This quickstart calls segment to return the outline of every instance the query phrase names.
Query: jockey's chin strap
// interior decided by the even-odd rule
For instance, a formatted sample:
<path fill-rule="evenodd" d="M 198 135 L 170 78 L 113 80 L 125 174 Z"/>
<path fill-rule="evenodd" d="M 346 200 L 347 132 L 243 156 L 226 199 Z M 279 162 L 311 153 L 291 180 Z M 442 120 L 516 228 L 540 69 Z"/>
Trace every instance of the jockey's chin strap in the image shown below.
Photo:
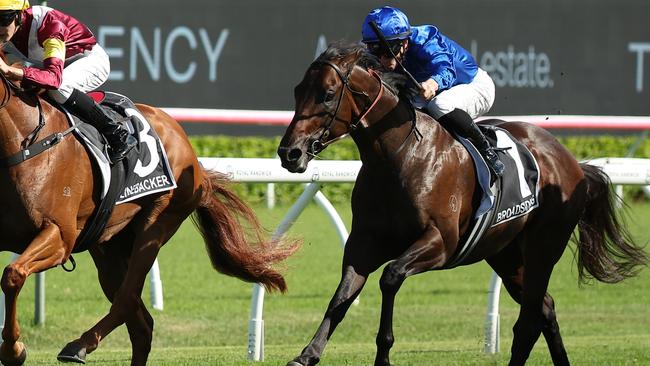
<path fill-rule="evenodd" d="M 372 69 L 368 70 L 369 74 L 378 80 L 380 87 L 379 91 L 369 107 L 357 118 L 347 123 L 349 129 L 346 133 L 325 142 L 324 140 L 329 137 L 331 128 L 336 120 L 346 89 L 350 91 L 352 94 L 364 96 L 370 99 L 370 96 L 364 91 L 359 91 L 352 88 L 349 79 L 350 75 L 354 67 L 350 68 L 347 73 L 343 72 L 338 65 L 326 60 L 320 60 L 313 63 L 313 65 L 325 65 L 331 67 L 339 77 L 343 83 L 334 113 L 330 114 L 330 118 L 323 129 L 320 136 L 313 141 L 309 149 L 309 154 L 315 156 L 321 151 L 331 144 L 343 138 L 358 128 L 360 123 L 377 104 L 383 94 L 384 88 L 384 84 L 379 75 Z"/>

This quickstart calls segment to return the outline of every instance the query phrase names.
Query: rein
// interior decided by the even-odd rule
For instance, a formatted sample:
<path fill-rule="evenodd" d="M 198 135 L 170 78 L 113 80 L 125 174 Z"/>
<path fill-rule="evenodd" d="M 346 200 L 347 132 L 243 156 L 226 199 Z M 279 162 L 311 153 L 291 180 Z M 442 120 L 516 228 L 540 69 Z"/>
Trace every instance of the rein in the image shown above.
<path fill-rule="evenodd" d="M 39 115 L 39 123 L 30 134 L 28 134 L 21 144 L 22 149 L 12 155 L 0 158 L 0 167 L 6 168 L 17 165 L 36 156 L 52 147 L 56 145 L 67 135 L 71 133 L 76 128 L 73 126 L 61 132 L 52 134 L 37 142 L 36 141 L 41 130 L 45 125 L 45 121 L 42 106 L 40 99 L 36 96 L 36 103 Z M 0 78 L 7 92 L 5 94 L 0 102 L 0 109 L 7 107 L 12 95 L 12 91 L 17 92 L 25 92 L 25 89 L 19 87 L 9 80 L 4 74 L 0 73 Z"/>
<path fill-rule="evenodd" d="M 412 118 L 412 125 L 410 130 L 409 133 L 401 144 L 395 152 L 394 154 L 397 155 L 406 145 L 406 143 L 411 135 L 415 135 L 416 141 L 420 142 L 423 137 L 422 133 L 421 133 L 417 127 L 417 115 L 414 110 L 415 109 L 411 108 Z"/>
<path fill-rule="evenodd" d="M 349 90 L 353 94 L 371 98 L 365 91 L 359 91 L 352 88 L 350 84 L 349 78 L 353 68 L 350 68 L 347 73 L 343 72 L 338 65 L 326 60 L 321 60 L 313 63 L 312 66 L 317 65 L 325 65 L 331 67 L 339 77 L 344 85 L 341 89 L 334 113 L 330 114 L 330 118 L 318 139 L 314 140 L 309 149 L 309 153 L 314 156 L 331 144 L 345 137 L 349 132 L 324 143 L 324 141 L 329 136 L 331 127 L 335 121 L 345 94 L 345 89 Z M 383 94 L 384 88 L 384 83 L 376 72 L 369 70 L 369 73 L 379 81 L 380 89 L 377 95 L 374 99 L 369 107 L 355 120 L 348 122 L 349 131 L 353 131 L 357 129 L 359 124 L 376 105 Z"/>
<path fill-rule="evenodd" d="M 351 132 L 357 129 L 360 123 L 377 104 L 384 92 L 385 85 L 379 74 L 370 68 L 367 72 L 373 77 L 379 81 L 380 89 L 377 95 L 374 99 L 371 104 L 357 119 L 350 122 L 348 132 L 329 141 L 323 142 L 330 135 L 330 129 L 337 117 L 346 89 L 352 93 L 357 95 L 361 95 L 370 98 L 368 94 L 364 91 L 357 91 L 351 87 L 349 80 L 353 67 L 345 74 L 338 65 L 330 61 L 321 60 L 313 63 L 312 66 L 317 65 L 325 65 L 331 67 L 339 77 L 344 85 L 341 89 L 334 113 L 330 114 L 330 118 L 318 139 L 313 141 L 309 148 L 308 154 L 315 156 L 329 145 L 343 138 Z M 416 114 L 413 112 L 412 125 L 411 129 L 404 140 L 395 152 L 395 154 L 399 153 L 404 147 L 410 136 L 414 135 L 418 143 L 423 137 L 417 126 L 417 121 Z"/>

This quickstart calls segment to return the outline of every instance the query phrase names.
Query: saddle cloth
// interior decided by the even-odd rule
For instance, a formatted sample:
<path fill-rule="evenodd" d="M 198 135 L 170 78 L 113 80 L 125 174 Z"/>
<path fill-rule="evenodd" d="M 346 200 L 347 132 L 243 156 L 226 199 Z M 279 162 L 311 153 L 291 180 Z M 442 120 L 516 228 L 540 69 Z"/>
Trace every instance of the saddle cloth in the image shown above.
<path fill-rule="evenodd" d="M 456 139 L 467 149 L 473 159 L 480 192 L 480 202 L 474 215 L 475 219 L 458 250 L 454 257 L 448 263 L 444 268 L 450 268 L 460 265 L 473 249 L 489 227 L 493 227 L 526 214 L 538 207 L 539 179 L 539 167 L 534 157 L 524 145 L 514 139 L 509 132 L 499 127 L 484 125 L 479 125 L 492 145 L 497 148 L 497 154 L 505 166 L 504 175 L 490 186 L 490 176 L 491 172 L 482 156 L 470 141 L 456 135 Z"/>
<path fill-rule="evenodd" d="M 125 127 L 137 138 L 140 143 L 136 154 L 130 152 L 125 159 L 130 159 L 126 165 L 133 168 L 126 172 L 126 176 L 115 204 L 119 204 L 152 194 L 169 190 L 176 188 L 176 183 L 170 167 L 164 147 L 155 131 L 129 98 L 113 92 L 92 92 L 88 94 L 99 103 L 114 120 L 123 122 Z M 111 181 L 111 170 L 109 161 L 106 154 L 107 146 L 105 140 L 94 127 L 82 121 L 66 111 L 70 125 L 77 127 L 74 131 L 78 138 L 84 145 L 101 172 L 103 187 L 101 196 L 102 200 L 107 194 Z"/>
<path fill-rule="evenodd" d="M 539 206 L 537 198 L 539 191 L 539 167 L 534 157 L 528 148 L 513 138 L 509 131 L 496 127 L 486 127 L 486 135 L 493 145 L 498 149 L 497 153 L 504 164 L 507 173 L 502 177 L 495 213 L 491 222 L 491 226 L 495 226 L 527 214 Z"/>

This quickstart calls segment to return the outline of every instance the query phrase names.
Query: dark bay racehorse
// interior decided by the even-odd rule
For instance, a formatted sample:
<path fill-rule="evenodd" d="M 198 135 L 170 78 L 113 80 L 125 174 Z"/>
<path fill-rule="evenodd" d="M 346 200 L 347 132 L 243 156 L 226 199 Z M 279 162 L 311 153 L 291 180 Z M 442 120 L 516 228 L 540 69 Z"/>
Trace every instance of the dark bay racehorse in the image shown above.
<path fill-rule="evenodd" d="M 195 223 L 202 233 L 211 262 L 217 271 L 251 282 L 260 282 L 269 289 L 286 290 L 285 278 L 270 266 L 284 259 L 296 249 L 295 244 L 276 247 L 274 242 L 264 241 L 261 229 L 249 207 L 227 188 L 225 175 L 204 170 L 200 165 L 186 135 L 178 123 L 159 109 L 139 104 L 142 113 L 159 135 L 166 150 L 178 187 L 173 190 L 144 197 L 116 207 L 99 242 L 89 249 L 98 270 L 99 281 L 106 296 L 112 303 L 109 313 L 90 329 L 66 346 L 59 356 L 62 361 L 83 362 L 86 355 L 97 348 L 101 340 L 117 327 L 125 323 L 132 343 L 132 365 L 145 365 L 151 348 L 153 319 L 140 298 L 146 276 L 161 247 L 168 241 L 187 217 L 194 212 Z M 82 229 L 98 204 L 103 183 L 93 173 L 94 168 L 83 146 L 71 135 L 66 135 L 59 144 L 27 161 L 9 167 L 4 158 L 0 167 L 0 227 L 2 234 L 0 249 L 23 253 L 3 271 L 1 286 L 6 296 L 6 315 L 0 350 L 0 360 L 5 365 L 22 365 L 26 356 L 24 345 L 19 341 L 20 331 L 16 316 L 17 297 L 29 274 L 46 270 L 67 261 Z M 22 149 L 39 122 L 39 103 L 46 123 L 38 135 L 45 136 L 66 130 L 69 126 L 64 114 L 44 100 L 18 89 L 3 78 L 0 82 L 0 157 L 11 156 Z M 252 229 L 250 233 L 243 229 L 245 223 Z M 195 279 L 187 278 L 188 284 Z"/>
<path fill-rule="evenodd" d="M 330 47 L 308 69 L 303 79 L 295 88 L 295 115 L 278 148 L 283 167 L 292 172 L 302 172 L 313 157 L 332 142 L 347 134 L 356 142 L 363 163 L 354 188 L 352 198 L 353 221 L 342 264 L 342 278 L 313 339 L 289 365 L 313 365 L 317 363 L 328 340 L 365 283 L 369 274 L 388 262 L 380 279 L 382 304 L 375 365 L 389 366 L 389 351 L 394 341 L 392 328 L 393 308 L 396 294 L 407 277 L 430 270 L 443 269 L 458 249 L 459 242 L 466 234 L 477 202 L 475 172 L 471 158 L 464 148 L 443 128 L 429 116 L 419 115 L 416 125 L 411 105 L 399 99 L 373 70 L 379 68 L 377 60 L 358 45 L 339 44 Z M 598 168 L 579 163 L 550 133 L 531 124 L 493 120 L 488 122 L 506 129 L 533 153 L 540 167 L 539 207 L 526 215 L 491 228 L 463 264 L 469 264 L 484 260 L 500 275 L 508 292 L 522 307 L 515 325 L 510 364 L 523 365 L 540 334 L 544 334 L 554 364 L 569 364 L 556 320 L 553 298 L 546 292 L 553 266 L 560 258 L 576 226 L 579 232 L 577 256 L 581 281 L 590 277 L 613 284 L 633 275 L 647 259 L 642 249 L 632 243 L 616 215 L 608 177 Z"/>

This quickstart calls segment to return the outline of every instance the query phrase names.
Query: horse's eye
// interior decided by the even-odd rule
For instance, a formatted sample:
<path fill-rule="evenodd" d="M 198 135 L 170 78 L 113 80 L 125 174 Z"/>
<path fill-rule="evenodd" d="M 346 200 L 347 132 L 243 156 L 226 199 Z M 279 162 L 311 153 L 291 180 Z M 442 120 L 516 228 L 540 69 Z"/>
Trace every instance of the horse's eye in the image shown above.
<path fill-rule="evenodd" d="M 334 99 L 335 93 L 332 91 L 327 91 L 324 96 L 324 101 L 325 103 L 330 102 Z"/>

